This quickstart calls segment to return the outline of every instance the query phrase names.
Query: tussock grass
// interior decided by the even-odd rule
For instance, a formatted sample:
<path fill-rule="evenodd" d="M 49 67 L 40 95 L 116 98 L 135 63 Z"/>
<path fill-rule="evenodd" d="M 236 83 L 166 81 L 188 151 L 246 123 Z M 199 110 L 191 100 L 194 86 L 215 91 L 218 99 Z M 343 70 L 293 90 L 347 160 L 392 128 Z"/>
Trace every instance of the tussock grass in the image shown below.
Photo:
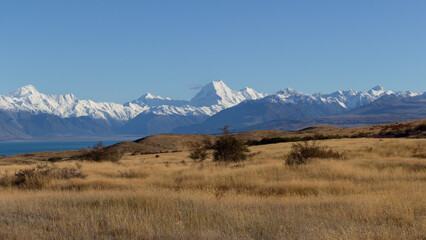
<path fill-rule="evenodd" d="M 310 143 L 306 141 L 302 143 L 296 143 L 292 144 L 291 150 L 286 159 L 286 165 L 297 165 L 304 164 L 308 163 L 311 159 L 318 158 L 326 159 L 327 158 L 331 158 L 338 159 L 343 158 L 343 154 L 341 154 L 325 146 L 319 146 L 314 142 Z"/>
<path fill-rule="evenodd" d="M 77 163 L 75 167 L 66 167 L 60 168 L 54 165 L 43 164 L 45 165 L 38 165 L 35 167 L 28 169 L 22 169 L 16 172 L 12 175 L 6 174 L 0 178 L 0 186 L 7 187 L 17 187 L 23 189 L 40 189 L 44 188 L 48 185 L 55 179 L 63 179 L 80 178 L 84 178 L 85 176 L 81 169 L 81 165 Z"/>
<path fill-rule="evenodd" d="M 147 178 L 149 175 L 149 173 L 144 171 L 140 171 L 132 169 L 128 169 L 130 170 L 119 171 L 121 170 L 118 171 L 118 176 L 122 178 Z"/>
<path fill-rule="evenodd" d="M 415 158 L 413 154 L 421 154 L 423 150 L 417 147 L 425 145 L 426 139 L 338 139 L 321 141 L 318 145 L 347 155 L 345 161 L 331 158 L 319 159 L 300 166 L 287 166 L 283 160 L 291 151 L 292 143 L 283 143 L 249 147 L 251 151 L 257 153 L 245 161 L 231 164 L 222 164 L 209 160 L 198 162 L 189 161 L 188 152 L 163 153 L 159 159 L 152 155 L 126 155 L 117 163 L 84 161 L 79 169 L 86 174 L 85 178 L 54 178 L 43 188 L 34 188 L 23 191 L 19 188 L 9 187 L 0 187 L 0 239 L 422 239 L 426 238 L 426 164 L 422 158 Z M 0 165 L 0 178 L 23 169 L 33 169 L 37 165 Z M 59 162 L 54 165 L 61 169 L 74 167 L 74 162 Z"/>

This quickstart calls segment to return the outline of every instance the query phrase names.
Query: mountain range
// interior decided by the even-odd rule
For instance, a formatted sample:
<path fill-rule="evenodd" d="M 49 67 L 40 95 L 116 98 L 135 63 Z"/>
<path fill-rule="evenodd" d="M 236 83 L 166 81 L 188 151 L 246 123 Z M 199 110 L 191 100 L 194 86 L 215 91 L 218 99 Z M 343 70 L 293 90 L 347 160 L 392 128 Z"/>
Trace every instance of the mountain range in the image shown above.
<path fill-rule="evenodd" d="M 190 100 L 176 100 L 147 93 L 136 99 L 123 104 L 108 102 L 96 102 L 89 100 L 81 100 L 72 94 L 62 95 L 42 94 L 32 85 L 24 86 L 9 94 L 0 96 L 0 141 L 44 139 L 72 139 L 82 137 L 98 137 L 137 136 L 161 133 L 217 133 L 219 127 L 228 125 L 235 131 L 261 129 L 295 130 L 308 124 L 318 123 L 344 126 L 349 123 L 363 125 L 422 118 L 426 118 L 426 96 L 425 92 L 388 91 L 379 85 L 366 92 L 350 90 L 338 91 L 328 94 L 319 93 L 308 95 L 289 88 L 268 95 L 247 87 L 239 91 L 230 89 L 223 81 L 213 81 L 206 85 Z"/>

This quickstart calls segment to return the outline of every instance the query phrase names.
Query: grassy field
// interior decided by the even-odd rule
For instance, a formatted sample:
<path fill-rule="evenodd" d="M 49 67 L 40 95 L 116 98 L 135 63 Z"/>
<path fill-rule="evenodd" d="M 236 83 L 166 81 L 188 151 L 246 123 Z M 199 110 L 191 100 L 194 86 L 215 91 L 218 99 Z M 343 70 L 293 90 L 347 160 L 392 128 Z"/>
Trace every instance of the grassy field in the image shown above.
<path fill-rule="evenodd" d="M 316 159 L 306 165 L 294 166 L 285 166 L 285 157 L 290 151 L 292 143 L 284 143 L 250 147 L 250 158 L 242 163 L 218 164 L 209 159 L 202 163 L 197 163 L 190 160 L 186 151 L 181 152 L 146 155 L 125 155 L 119 163 L 78 161 L 55 162 L 57 169 L 69 169 L 58 173 L 53 177 L 44 179 L 26 179 L 37 183 L 17 186 L 9 183 L 10 177 L 20 170 L 34 168 L 36 163 L 15 160 L 9 163 L 3 161 L 0 167 L 0 239 L 426 239 L 426 139 L 360 139 L 319 140 L 318 145 L 326 145 L 335 151 L 345 155 L 345 159 Z"/>

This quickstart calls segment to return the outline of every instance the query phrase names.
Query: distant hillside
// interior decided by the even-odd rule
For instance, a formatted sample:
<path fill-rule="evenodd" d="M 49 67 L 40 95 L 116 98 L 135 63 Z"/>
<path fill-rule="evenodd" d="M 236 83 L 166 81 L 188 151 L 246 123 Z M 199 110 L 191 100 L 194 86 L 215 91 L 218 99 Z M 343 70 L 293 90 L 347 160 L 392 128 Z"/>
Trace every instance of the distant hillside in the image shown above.
<path fill-rule="evenodd" d="M 235 136 L 245 142 L 252 140 L 259 140 L 267 138 L 285 138 L 315 136 L 342 136 L 349 137 L 362 135 L 377 135 L 382 132 L 397 131 L 401 131 L 412 130 L 417 128 L 422 125 L 426 125 L 426 118 L 418 120 L 405 122 L 385 124 L 362 127 L 354 128 L 341 128 L 330 126 L 314 126 L 291 132 L 275 130 L 262 130 L 242 132 L 233 134 Z M 147 148 L 154 149 L 158 151 L 164 151 L 187 150 L 195 143 L 201 143 L 207 139 L 212 142 L 217 139 L 218 135 L 185 134 L 160 134 L 146 137 L 135 141 L 137 143 Z"/>
<path fill-rule="evenodd" d="M 62 118 L 49 114 L 42 113 L 36 114 L 29 112 L 13 112 L 0 110 L 0 140 L 4 141 L 11 140 L 53 139 L 64 138 L 62 139 L 73 138 L 77 138 L 83 136 L 109 136 L 114 134 L 111 128 L 111 124 L 101 119 L 92 119 L 88 117 L 78 117 Z"/>
<path fill-rule="evenodd" d="M 413 121 L 385 124 L 354 128 L 341 128 L 325 125 L 308 127 L 297 131 L 289 132 L 277 130 L 261 130 L 244 132 L 232 134 L 244 142 L 249 142 L 265 140 L 266 143 L 272 143 L 274 139 L 286 139 L 293 141 L 292 139 L 300 139 L 325 138 L 329 137 L 334 138 L 337 136 L 344 137 L 377 136 L 382 133 L 414 131 L 420 131 L 415 129 L 422 128 L 423 134 L 411 136 L 409 137 L 425 137 L 426 131 L 426 119 L 421 119 Z M 137 154 L 142 154 L 159 153 L 190 150 L 194 144 L 200 144 L 207 140 L 213 143 L 218 137 L 218 135 L 186 134 L 159 134 L 142 138 L 132 142 L 126 141 L 107 147 L 109 149 L 116 149 L 124 153 Z M 5 162 L 29 162 L 36 163 L 42 159 L 47 159 L 51 157 L 61 157 L 65 160 L 69 160 L 86 153 L 90 151 L 89 149 L 80 149 L 82 150 L 50 152 L 42 152 L 2 157 L 0 163 Z"/>

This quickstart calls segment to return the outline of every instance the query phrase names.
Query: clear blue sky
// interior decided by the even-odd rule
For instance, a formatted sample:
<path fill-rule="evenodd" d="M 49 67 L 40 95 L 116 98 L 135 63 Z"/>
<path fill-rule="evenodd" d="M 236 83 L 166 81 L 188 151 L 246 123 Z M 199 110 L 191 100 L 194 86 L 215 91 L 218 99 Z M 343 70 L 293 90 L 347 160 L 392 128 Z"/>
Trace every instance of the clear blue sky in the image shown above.
<path fill-rule="evenodd" d="M 426 1 L 282 1 L 217 0 L 213 1 L 156 0 L 150 1 L 113 1 L 101 0 L 45 1 L 5 0 L 0 2 L 0 94 L 8 93 L 23 85 L 32 84 L 45 93 L 73 93 L 80 98 L 122 103 L 136 98 L 146 92 L 179 99 L 189 99 L 197 92 L 187 87 L 192 84 L 205 84 L 213 80 L 223 79 L 232 89 L 240 89 L 247 86 L 269 93 L 288 87 L 307 93 L 328 92 L 340 89 L 367 90 L 376 85 L 383 85 L 386 89 L 426 91 Z"/>

